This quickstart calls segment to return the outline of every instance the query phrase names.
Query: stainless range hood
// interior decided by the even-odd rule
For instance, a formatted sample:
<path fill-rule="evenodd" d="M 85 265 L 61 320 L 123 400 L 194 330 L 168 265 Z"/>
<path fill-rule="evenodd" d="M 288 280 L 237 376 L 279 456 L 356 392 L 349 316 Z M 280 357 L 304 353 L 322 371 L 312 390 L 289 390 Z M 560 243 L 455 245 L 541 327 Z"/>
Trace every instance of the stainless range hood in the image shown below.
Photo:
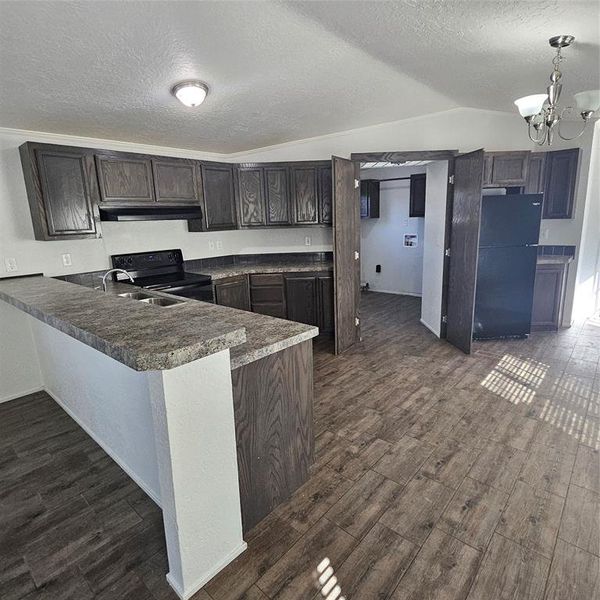
<path fill-rule="evenodd" d="M 198 206 L 184 206 L 171 206 L 117 207 L 100 207 L 99 210 L 101 221 L 135 221 L 158 220 L 179 220 L 202 219 L 202 209 Z"/>

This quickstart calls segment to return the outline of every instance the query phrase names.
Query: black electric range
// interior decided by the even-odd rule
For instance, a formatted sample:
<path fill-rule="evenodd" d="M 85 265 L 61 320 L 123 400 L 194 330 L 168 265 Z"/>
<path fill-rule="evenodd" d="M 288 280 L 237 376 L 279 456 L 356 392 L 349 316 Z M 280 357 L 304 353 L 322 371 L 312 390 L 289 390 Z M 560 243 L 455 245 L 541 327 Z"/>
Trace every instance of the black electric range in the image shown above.
<path fill-rule="evenodd" d="M 146 252 L 116 255 L 111 256 L 113 268 L 125 269 L 133 278 L 133 282 L 123 273 L 116 272 L 113 276 L 115 281 L 126 283 L 131 283 L 144 289 L 160 291 L 183 297 L 210 302 L 214 302 L 212 282 L 212 278 L 208 275 L 189 273 L 184 270 L 184 265 L 182 251 L 177 249 Z"/>

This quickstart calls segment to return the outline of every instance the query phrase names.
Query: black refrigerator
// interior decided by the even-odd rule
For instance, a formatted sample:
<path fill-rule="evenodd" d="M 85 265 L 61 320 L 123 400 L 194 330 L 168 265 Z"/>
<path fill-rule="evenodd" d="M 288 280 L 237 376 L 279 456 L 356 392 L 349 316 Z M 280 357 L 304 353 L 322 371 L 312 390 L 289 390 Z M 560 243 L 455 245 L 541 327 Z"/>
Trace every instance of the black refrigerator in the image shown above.
<path fill-rule="evenodd" d="M 531 317 L 543 194 L 510 194 L 482 196 L 478 265 L 473 335 L 475 339 L 524 338 L 530 333 Z"/>

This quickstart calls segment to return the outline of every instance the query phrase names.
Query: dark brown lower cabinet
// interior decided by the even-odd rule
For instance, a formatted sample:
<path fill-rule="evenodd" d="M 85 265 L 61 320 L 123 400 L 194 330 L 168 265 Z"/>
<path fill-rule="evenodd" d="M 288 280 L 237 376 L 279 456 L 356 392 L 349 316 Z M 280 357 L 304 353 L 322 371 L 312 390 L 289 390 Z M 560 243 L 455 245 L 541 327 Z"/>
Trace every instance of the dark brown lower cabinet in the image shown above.
<path fill-rule="evenodd" d="M 285 280 L 286 293 L 287 313 L 288 319 L 306 324 L 318 326 L 317 280 L 315 274 L 300 274 L 286 275 Z"/>
<path fill-rule="evenodd" d="M 282 274 L 250 274 L 250 291 L 252 307 L 252 312 L 263 314 L 270 316 L 282 318 L 286 318 L 286 311 L 284 281 Z"/>
<path fill-rule="evenodd" d="M 320 335 L 334 332 L 333 278 L 331 273 L 294 273 L 285 276 L 286 291 L 287 315 L 288 319 L 319 327 Z"/>
<path fill-rule="evenodd" d="M 232 371 L 239 483 L 243 531 L 248 531 L 271 512 L 307 480 L 314 453 L 314 437 L 312 407 L 313 403 L 313 366 L 312 341 L 305 341 Z"/>
<path fill-rule="evenodd" d="M 537 264 L 536 271 L 531 326 L 531 331 L 557 331 L 561 326 L 564 304 L 564 300 L 568 267 L 568 262 L 562 262 Z"/>
<path fill-rule="evenodd" d="M 215 300 L 216 304 L 249 311 L 251 310 L 250 295 L 248 280 L 247 274 L 223 279 L 216 281 L 214 286 L 215 290 Z"/>

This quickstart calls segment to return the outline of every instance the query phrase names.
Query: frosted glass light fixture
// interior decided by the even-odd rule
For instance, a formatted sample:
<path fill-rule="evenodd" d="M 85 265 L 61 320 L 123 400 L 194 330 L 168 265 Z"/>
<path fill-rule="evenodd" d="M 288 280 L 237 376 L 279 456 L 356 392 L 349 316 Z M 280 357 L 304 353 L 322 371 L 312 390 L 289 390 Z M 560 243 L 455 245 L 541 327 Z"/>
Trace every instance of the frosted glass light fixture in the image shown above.
<path fill-rule="evenodd" d="M 578 108 L 581 112 L 587 111 L 591 111 L 595 112 L 600 109 L 600 90 L 588 90 L 590 91 L 585 91 L 574 94 L 575 101 Z"/>
<path fill-rule="evenodd" d="M 171 93 L 184 105 L 190 107 L 195 107 L 201 104 L 205 99 L 208 93 L 208 86 L 202 82 L 193 80 L 181 82 L 172 87 Z"/>
<path fill-rule="evenodd" d="M 548 99 L 548 94 L 534 94 L 517 99 L 514 103 L 517 107 L 521 116 L 525 118 L 527 117 L 531 117 L 541 112 L 544 102 Z"/>
<path fill-rule="evenodd" d="M 521 116 L 525 119 L 528 127 L 528 134 L 531 141 L 539 145 L 547 144 L 552 145 L 555 132 L 562 140 L 572 140 L 582 135 L 588 122 L 594 113 L 600 109 L 600 90 L 595 90 L 580 92 L 574 95 L 583 125 L 578 134 L 572 137 L 566 137 L 561 131 L 561 125 L 565 117 L 573 111 L 573 107 L 569 106 L 561 109 L 558 105 L 562 89 L 560 63 L 565 59 L 562 55 L 562 49 L 571 45 L 575 38 L 570 35 L 559 35 L 549 39 L 550 46 L 556 49 L 556 54 L 553 60 L 553 70 L 549 78 L 550 82 L 545 94 L 534 94 L 517 99 L 514 103 L 517 107 Z"/>

